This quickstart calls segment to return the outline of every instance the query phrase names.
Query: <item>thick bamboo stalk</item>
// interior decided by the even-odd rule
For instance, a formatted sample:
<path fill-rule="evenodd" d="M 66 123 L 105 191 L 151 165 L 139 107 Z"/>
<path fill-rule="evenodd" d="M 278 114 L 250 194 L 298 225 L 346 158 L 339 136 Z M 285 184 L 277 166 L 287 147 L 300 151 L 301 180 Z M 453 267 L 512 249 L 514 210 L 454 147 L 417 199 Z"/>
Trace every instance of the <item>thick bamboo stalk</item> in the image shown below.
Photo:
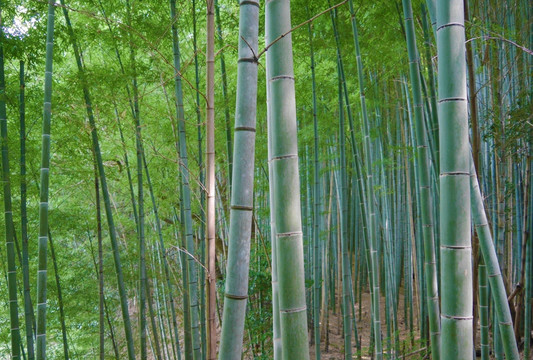
<path fill-rule="evenodd" d="M 446 359 L 458 358 L 467 360 L 473 358 L 473 300 L 471 254 L 470 190 L 469 181 L 470 165 L 468 131 L 468 119 L 466 85 L 465 36 L 462 0 L 438 0 L 437 5 L 437 23 L 438 75 L 438 98 L 440 150 L 440 188 L 441 200 L 440 204 L 441 274 L 442 295 L 441 310 L 441 358 Z"/>
<path fill-rule="evenodd" d="M 241 0 L 240 6 L 238 72 L 236 113 L 235 117 L 233 179 L 231 194 L 230 229 L 223 318 L 219 360 L 241 359 L 245 317 L 248 294 L 248 279 L 250 256 L 250 242 L 252 226 L 253 196 L 256 114 L 257 94 L 257 73 L 258 61 L 256 57 L 258 47 L 259 1 Z"/>
<path fill-rule="evenodd" d="M 271 44 L 266 55 L 268 60 L 267 80 L 270 84 L 270 103 L 268 107 L 270 124 L 269 133 L 271 140 L 271 158 L 273 176 L 270 180 L 274 194 L 271 209 L 274 213 L 276 230 L 278 278 L 279 284 L 279 300 L 280 322 L 283 359 L 309 359 L 305 292 L 300 197 L 295 96 L 292 48 L 292 38 L 290 33 Z M 266 4 L 267 19 L 266 28 L 266 36 L 271 41 L 286 33 L 291 29 L 289 0 L 268 0 Z"/>

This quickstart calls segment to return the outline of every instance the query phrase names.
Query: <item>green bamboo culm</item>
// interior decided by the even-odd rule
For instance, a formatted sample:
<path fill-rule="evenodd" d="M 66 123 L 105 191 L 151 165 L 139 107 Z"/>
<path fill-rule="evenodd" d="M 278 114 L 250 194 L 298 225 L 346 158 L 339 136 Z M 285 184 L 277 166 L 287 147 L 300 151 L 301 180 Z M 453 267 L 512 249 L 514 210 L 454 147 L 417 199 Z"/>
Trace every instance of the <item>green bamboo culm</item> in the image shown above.
<path fill-rule="evenodd" d="M 424 245 L 424 261 L 426 296 L 428 311 L 431 351 L 432 358 L 436 360 L 440 359 L 440 333 L 439 310 L 439 299 L 437 283 L 437 277 L 433 225 L 433 204 L 430 189 L 428 139 L 424 127 L 424 117 L 421 88 L 421 81 L 419 68 L 420 62 L 417 48 L 411 0 L 402 0 L 403 6 L 408 53 L 411 85 L 413 94 L 414 116 L 415 122 L 416 154 L 417 165 L 415 169 L 418 176 L 418 190 L 421 207 L 420 212 L 422 227 L 422 234 Z"/>
<path fill-rule="evenodd" d="M 266 4 L 266 36 L 269 41 L 267 55 L 267 80 L 269 84 L 269 103 L 268 110 L 271 115 L 266 117 L 270 123 L 268 136 L 271 140 L 271 162 L 273 175 L 270 179 L 271 191 L 274 191 L 271 209 L 274 213 L 274 219 L 276 230 L 278 279 L 279 283 L 279 302 L 282 354 L 284 360 L 294 359 L 309 360 L 303 254 L 303 238 L 302 234 L 299 177 L 295 96 L 290 13 L 290 0 L 268 0 Z"/>
<path fill-rule="evenodd" d="M 352 331 L 350 319 L 351 313 L 350 299 L 351 267 L 349 259 L 349 255 L 347 233 L 347 198 L 348 193 L 347 188 L 347 183 L 345 146 L 345 130 L 344 115 L 343 92 L 341 69 L 338 61 L 338 93 L 339 115 L 339 137 L 340 169 L 336 184 L 340 215 L 339 218 L 340 245 L 342 289 L 342 307 L 343 325 L 344 347 L 344 359 L 349 360 L 352 358 L 352 352 L 351 343 Z"/>
<path fill-rule="evenodd" d="M 14 229 L 12 211 L 9 163 L 6 100 L 3 47 L 5 36 L 3 29 L 1 20 L 0 21 L 0 127 L 2 162 L 2 171 L 3 193 L 6 243 L 7 265 L 7 277 L 9 301 L 11 344 L 11 355 L 13 360 L 17 360 L 21 358 L 20 333 L 19 326 L 16 277 Z M 0 1 L 0 19 L 1 19 L 2 3 Z"/>
<path fill-rule="evenodd" d="M 313 116 L 314 148 L 314 185 L 313 189 L 314 205 L 313 220 L 314 224 L 313 237 L 313 323 L 315 350 L 315 360 L 321 360 L 320 343 L 320 296 L 321 286 L 320 282 L 321 278 L 320 268 L 321 264 L 319 260 L 320 254 L 320 250 L 319 235 L 321 230 L 320 225 L 320 210 L 321 206 L 320 199 L 319 159 L 319 138 L 318 131 L 317 108 L 316 87 L 315 64 L 314 54 L 312 24 L 308 23 L 308 31 L 310 51 L 310 60 L 312 84 Z M 308 7 L 306 12 L 309 13 Z"/>
<path fill-rule="evenodd" d="M 91 132 L 92 145 L 96 158 L 98 170 L 108 225 L 117 279 L 122 314 L 128 354 L 128 360 L 135 360 L 135 354 L 131 324 L 128 308 L 128 303 L 127 294 L 125 288 L 122 269 L 112 210 L 111 203 L 103 161 L 99 143 L 98 134 L 95 122 L 88 84 L 80 52 L 64 0 L 60 1 L 67 26 L 68 33 L 73 50 L 78 70 L 78 75 L 81 81 L 85 104 Z"/>
<path fill-rule="evenodd" d="M 513 327 L 513 323 L 506 292 L 504 282 L 493 241 L 486 215 L 476 172 L 473 161 L 471 159 L 470 179 L 472 211 L 474 226 L 479 238 L 480 247 L 486 267 L 487 274 L 489 281 L 492 297 L 494 301 L 496 317 L 502 341 L 506 359 L 511 360 L 519 360 L 519 354 L 514 332 Z"/>
<path fill-rule="evenodd" d="M 220 65 L 222 84 L 222 90 L 224 102 L 224 109 L 226 133 L 226 142 L 228 161 L 228 166 L 229 190 L 231 191 L 232 182 L 233 164 L 232 140 L 231 133 L 231 125 L 229 109 L 227 78 L 224 53 L 222 50 L 218 56 L 220 59 Z M 220 7 L 217 0 L 214 1 L 215 9 L 216 28 L 218 44 L 220 49 L 224 48 L 224 43 L 223 34 L 221 26 Z"/>
<path fill-rule="evenodd" d="M 28 240 L 27 227 L 27 216 L 26 163 L 26 138 L 25 115 L 25 65 L 24 61 L 20 61 L 20 69 L 19 73 L 20 81 L 19 111 L 20 123 L 20 176 L 21 174 L 20 188 L 21 230 L 22 252 L 22 265 L 24 293 L 24 316 L 26 331 L 26 345 L 28 360 L 32 360 L 35 358 L 34 345 L 34 328 L 35 322 L 32 302 L 30 292 L 29 265 Z"/>
<path fill-rule="evenodd" d="M 180 52 L 178 35 L 176 23 L 176 0 L 170 0 L 170 11 L 172 26 L 173 62 L 175 74 L 175 83 L 176 109 L 179 137 L 179 148 L 180 166 L 182 189 L 183 220 L 185 233 L 185 244 L 189 253 L 193 254 L 195 246 L 193 236 L 192 216 L 191 207 L 191 192 L 189 184 L 190 173 L 189 173 L 185 131 L 185 121 L 183 103 L 183 94 L 180 69 Z M 190 300 L 189 308 L 183 311 L 190 311 L 193 360 L 201 360 L 201 348 L 198 310 L 197 277 L 197 271 L 195 262 L 193 256 L 187 256 L 186 264 L 188 276 L 188 288 Z"/>
<path fill-rule="evenodd" d="M 241 359 L 248 290 L 250 252 L 250 244 L 252 224 L 253 204 L 254 162 L 257 94 L 257 82 L 258 62 L 256 56 L 258 47 L 259 1 L 241 0 L 240 5 L 237 89 L 234 137 L 234 157 L 231 195 L 230 226 L 223 319 L 219 356 L 220 360 Z"/>
<path fill-rule="evenodd" d="M 471 248 L 470 185 L 470 167 L 466 81 L 465 40 L 463 0 L 438 0 L 437 8 L 438 95 L 439 140 L 440 146 L 440 245 L 441 263 L 441 359 L 473 359 L 473 304 Z"/>
<path fill-rule="evenodd" d="M 55 6 L 54 1 L 49 1 L 48 6 L 48 13 L 46 47 L 44 97 L 42 135 L 42 148 L 40 178 L 39 230 L 38 247 L 37 300 L 36 335 L 36 360 L 46 359 L 46 322 L 47 288 L 47 258 L 48 224 L 49 174 L 50 158 L 50 138 L 51 116 L 53 53 Z"/>
<path fill-rule="evenodd" d="M 488 289 L 488 283 L 487 276 L 486 265 L 483 264 L 478 266 L 479 276 L 479 293 L 480 331 L 480 338 L 481 356 L 481 360 L 489 360 L 489 324 Z"/>
<path fill-rule="evenodd" d="M 47 231 L 50 248 L 50 253 L 54 270 L 54 275 L 57 289 L 58 303 L 59 310 L 60 316 L 60 320 L 62 333 L 63 349 L 64 359 L 67 360 L 69 359 L 69 350 L 67 337 L 67 333 L 65 321 L 64 307 L 61 288 L 58 266 L 51 234 L 49 230 Z"/>
<path fill-rule="evenodd" d="M 377 222 L 375 212 L 373 168 L 372 143 L 370 136 L 370 126 L 367 111 L 363 67 L 358 35 L 358 30 L 355 18 L 355 13 L 353 5 L 353 1 L 349 0 L 351 19 L 356 55 L 358 78 L 360 94 L 361 109 L 363 120 L 362 126 L 364 138 L 364 153 L 366 165 L 366 187 L 365 196 L 367 207 L 367 234 L 366 241 L 369 254 L 368 263 L 370 275 L 372 302 L 372 321 L 374 341 L 374 353 L 377 359 L 382 359 L 383 355 L 381 336 L 381 318 L 379 300 L 380 293 L 379 289 L 378 248 L 378 239 Z"/>
<path fill-rule="evenodd" d="M 272 324 L 273 334 L 273 360 L 282 360 L 282 348 L 280 323 L 279 300 L 278 263 L 276 231 L 275 217 L 274 213 L 270 211 L 270 231 L 272 262 L 272 274 L 271 278 L 272 290 L 272 306 L 273 320 Z M 266 78 L 266 99 L 267 109 L 270 107 L 270 89 L 269 76 L 267 71 Z M 271 210 L 274 199 L 273 183 L 269 181 L 269 185 L 270 189 L 269 194 L 269 204 Z M 272 159 L 272 138 L 269 136 L 267 140 L 268 159 Z M 273 169 L 272 162 L 268 160 L 268 179 L 273 179 Z M 271 123 L 270 119 L 271 111 L 267 110 L 267 132 L 270 133 Z M 268 37 L 268 33 L 265 32 L 265 44 L 269 44 L 270 40 Z M 269 13 L 265 10 L 265 23 L 268 23 Z M 269 69 L 267 56 L 265 60 L 266 69 Z"/>
<path fill-rule="evenodd" d="M 138 192 L 137 199 L 138 211 L 137 224 L 137 232 L 139 248 L 139 266 L 138 270 L 139 278 L 139 327 L 140 349 L 140 359 L 145 360 L 147 357 L 147 324 L 146 317 L 147 295 L 146 258 L 145 232 L 144 225 L 145 218 L 144 211 L 144 199 L 143 176 L 142 170 L 143 166 L 142 162 L 143 154 L 141 132 L 138 89 L 135 53 L 132 44 L 132 37 L 131 32 L 127 32 L 130 46 L 129 52 L 132 71 L 132 76 L 133 104 L 130 97 L 130 106 L 133 106 L 133 114 L 135 126 L 136 151 L 137 169 L 137 188 Z M 132 28 L 132 21 L 131 6 L 129 0 L 126 1 L 127 25 Z M 156 349 L 159 349 L 159 345 L 155 344 Z M 156 328 L 153 333 L 157 333 Z"/>

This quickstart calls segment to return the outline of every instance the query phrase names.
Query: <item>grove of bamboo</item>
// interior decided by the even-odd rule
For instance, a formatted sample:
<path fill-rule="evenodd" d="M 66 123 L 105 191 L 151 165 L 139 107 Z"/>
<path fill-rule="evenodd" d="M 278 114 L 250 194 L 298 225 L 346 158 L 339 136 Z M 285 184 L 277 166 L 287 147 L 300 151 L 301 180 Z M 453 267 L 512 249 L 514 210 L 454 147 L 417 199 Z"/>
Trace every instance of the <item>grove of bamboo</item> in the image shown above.
<path fill-rule="evenodd" d="M 0 248 L 0 359 L 155 359 L 159 360 L 250 359 L 528 359 L 532 357 L 533 263 L 532 219 L 533 7 L 529 0 L 404 0 L 395 2 L 272 0 L 147 1 L 0 1 L 0 134 L 3 213 L 0 232 L 5 237 Z"/>

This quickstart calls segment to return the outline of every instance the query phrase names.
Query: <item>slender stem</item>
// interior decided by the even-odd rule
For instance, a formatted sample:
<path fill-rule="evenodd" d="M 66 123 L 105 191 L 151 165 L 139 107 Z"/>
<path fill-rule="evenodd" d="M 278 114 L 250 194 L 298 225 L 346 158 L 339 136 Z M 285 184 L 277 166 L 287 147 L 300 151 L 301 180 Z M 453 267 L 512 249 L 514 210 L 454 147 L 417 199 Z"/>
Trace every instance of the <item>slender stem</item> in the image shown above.
<path fill-rule="evenodd" d="M 37 360 L 46 359 L 46 318 L 47 296 L 47 253 L 48 231 L 48 201 L 49 179 L 50 155 L 50 136 L 51 116 L 52 82 L 53 46 L 55 8 L 55 4 L 49 0 L 48 11 L 47 36 L 46 51 L 44 102 L 42 136 L 42 151 L 40 177 L 40 191 L 38 253 L 39 263 L 37 278 L 37 308 L 36 331 L 36 356 Z"/>
<path fill-rule="evenodd" d="M 22 249 L 22 263 L 24 294 L 25 318 L 27 350 L 28 360 L 33 360 L 35 357 L 34 346 L 35 324 L 35 320 L 32 302 L 30 292 L 29 265 L 28 240 L 27 227 L 27 197 L 26 168 L 26 137 L 25 114 L 25 88 L 24 61 L 20 61 L 20 106 L 19 110 L 20 116 L 20 168 L 21 180 L 20 184 L 21 208 L 21 227 Z"/>
<path fill-rule="evenodd" d="M 214 67 L 215 58 L 214 51 L 215 22 L 214 15 L 214 0 L 207 0 L 207 24 L 206 35 L 207 39 L 206 60 L 206 93 L 207 97 L 206 106 L 206 174 L 207 206 L 206 219 L 207 229 L 206 233 L 207 245 L 208 276 L 207 281 L 208 289 L 207 294 L 208 312 L 207 316 L 208 320 L 207 333 L 208 350 L 207 359 L 212 360 L 216 359 L 216 345 L 217 341 L 216 330 L 216 251 L 215 237 L 216 235 L 215 184 L 215 96 Z"/>
<path fill-rule="evenodd" d="M 64 15 L 70 40 L 74 53 L 78 69 L 78 75 L 81 81 L 85 104 L 91 132 L 92 147 L 95 154 L 102 191 L 113 255 L 118 286 L 127 347 L 128 355 L 129 360 L 135 360 L 135 355 L 131 325 L 128 306 L 128 300 L 124 280 L 117 239 L 116 238 L 116 232 L 108 186 L 105 171 L 93 110 L 88 84 L 80 52 L 70 20 L 67 9 L 63 0 L 61 0 Z"/>

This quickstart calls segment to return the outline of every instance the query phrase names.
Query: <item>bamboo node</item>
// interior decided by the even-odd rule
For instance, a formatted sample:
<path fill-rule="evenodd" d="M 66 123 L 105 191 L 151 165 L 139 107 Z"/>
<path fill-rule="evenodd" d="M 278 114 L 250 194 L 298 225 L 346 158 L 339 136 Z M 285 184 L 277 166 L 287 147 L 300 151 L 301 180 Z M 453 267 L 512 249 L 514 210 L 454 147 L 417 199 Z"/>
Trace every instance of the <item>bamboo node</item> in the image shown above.
<path fill-rule="evenodd" d="M 279 237 L 295 237 L 303 235 L 302 231 L 292 231 L 294 232 L 277 233 L 276 236 Z"/>
<path fill-rule="evenodd" d="M 235 131 L 243 131 L 256 132 L 256 129 L 254 127 L 250 127 L 240 126 L 239 127 L 235 127 L 234 130 Z"/>
<path fill-rule="evenodd" d="M 248 299 L 248 295 L 235 295 L 227 293 L 226 293 L 223 295 L 227 298 L 237 300 L 244 300 Z"/>
<path fill-rule="evenodd" d="M 305 311 L 307 310 L 307 307 L 305 306 L 302 307 L 290 309 L 280 309 L 280 312 L 283 313 L 295 313 Z"/>
<path fill-rule="evenodd" d="M 259 8 L 260 6 L 258 2 L 250 0 L 245 0 L 239 3 L 240 6 L 247 5 L 251 5 L 255 6 Z"/>
<path fill-rule="evenodd" d="M 437 28 L 437 32 L 442 29 L 448 27 L 455 26 L 459 26 L 464 28 L 464 24 L 460 23 L 446 23 L 448 24 L 441 25 L 441 26 Z"/>

